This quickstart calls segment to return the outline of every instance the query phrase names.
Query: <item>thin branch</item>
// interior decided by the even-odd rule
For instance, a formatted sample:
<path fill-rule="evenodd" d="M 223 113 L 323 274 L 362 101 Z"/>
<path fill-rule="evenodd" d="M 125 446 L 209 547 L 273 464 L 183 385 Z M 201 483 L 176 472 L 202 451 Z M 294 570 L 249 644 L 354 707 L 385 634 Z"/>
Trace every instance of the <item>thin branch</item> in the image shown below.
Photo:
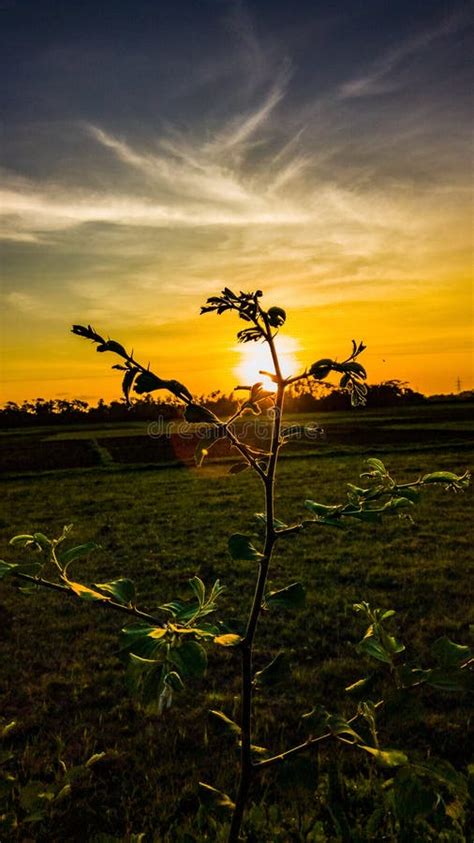
<path fill-rule="evenodd" d="M 163 619 L 159 619 L 148 613 L 133 607 L 121 604 L 114 601 L 110 600 L 104 594 L 104 599 L 100 601 L 93 601 L 98 605 L 147 621 L 156 626 L 163 626 Z M 84 604 L 84 602 L 73 590 L 68 587 L 40 577 L 35 577 L 24 573 L 12 571 L 11 576 L 27 581 L 32 584 L 47 588 L 52 590 L 61 592 L 70 597 L 79 600 Z"/>
<path fill-rule="evenodd" d="M 285 382 L 287 386 L 309 377 L 309 375 L 307 371 L 306 371 L 301 374 L 287 379 L 286 380 Z"/>
<path fill-rule="evenodd" d="M 281 753 L 253 764 L 253 771 L 260 772 L 268 768 L 289 758 L 299 754 L 309 749 L 323 741 L 333 737 L 343 740 L 333 732 L 329 731 L 319 736 L 313 738 L 309 738 L 304 742 Z M 362 717 L 362 713 L 358 713 L 347 721 L 348 726 L 352 724 Z M 380 700 L 373 706 L 377 709 L 384 705 L 384 700 Z"/>
<path fill-rule="evenodd" d="M 264 481 L 266 476 L 265 472 L 251 453 L 245 444 L 241 442 L 235 434 L 229 429 L 225 423 L 221 423 L 221 427 L 225 435 L 232 443 L 262 479 Z"/>

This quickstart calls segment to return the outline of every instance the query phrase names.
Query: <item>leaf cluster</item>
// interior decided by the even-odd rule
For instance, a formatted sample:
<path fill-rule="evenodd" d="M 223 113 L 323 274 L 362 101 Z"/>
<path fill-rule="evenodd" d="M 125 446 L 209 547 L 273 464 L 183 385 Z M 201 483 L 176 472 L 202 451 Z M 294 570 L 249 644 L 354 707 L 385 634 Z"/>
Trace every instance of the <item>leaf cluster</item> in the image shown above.
<path fill-rule="evenodd" d="M 357 358 L 366 348 L 362 341 L 358 343 L 352 339 L 352 351 L 348 358 L 341 363 L 329 358 L 324 358 L 313 363 L 309 370 L 308 375 L 320 381 L 324 381 L 332 371 L 342 374 L 339 383 L 341 389 L 345 389 L 350 393 L 352 406 L 366 405 L 367 387 L 364 382 L 367 377 L 367 373 L 364 367 L 358 362 Z"/>
<path fill-rule="evenodd" d="M 420 498 L 420 493 L 425 486 L 442 485 L 446 490 L 463 491 L 469 486 L 470 476 L 468 471 L 461 475 L 445 471 L 429 473 L 419 477 L 416 481 L 409 483 L 397 483 L 390 474 L 382 461 L 376 458 L 368 458 L 367 463 L 368 469 L 359 476 L 366 481 L 364 487 L 349 483 L 347 493 L 348 503 L 333 505 L 322 504 L 309 499 L 305 501 L 305 507 L 316 516 L 314 522 L 339 528 L 345 527 L 345 519 L 354 519 L 361 522 L 372 523 L 379 522 L 385 515 L 397 515 L 411 519 L 410 511 Z M 312 522 L 304 522 L 304 526 L 309 526 Z"/>
<path fill-rule="evenodd" d="M 238 341 L 243 343 L 268 339 L 267 328 L 279 329 L 286 322 L 286 313 L 282 308 L 274 306 L 265 311 L 261 306 L 260 300 L 263 294 L 261 290 L 246 293 L 241 291 L 237 294 L 226 286 L 219 296 L 212 296 L 207 299 L 206 305 L 201 307 L 201 314 L 214 312 L 218 315 L 228 311 L 235 310 L 243 321 L 253 322 L 253 326 L 240 330 L 237 335 Z"/>
<path fill-rule="evenodd" d="M 192 400 L 192 396 L 188 389 L 183 384 L 176 380 L 164 380 L 150 371 L 149 365 L 145 368 L 134 360 L 132 351 L 129 355 L 123 345 L 113 340 L 106 340 L 90 326 L 72 325 L 72 334 L 88 339 L 97 344 L 96 352 L 112 352 L 123 358 L 124 364 L 113 364 L 112 369 L 123 371 L 122 390 L 126 403 L 130 406 L 130 393 L 133 387 L 134 391 L 140 395 L 163 389 L 167 390 L 179 399 L 187 403 Z"/>

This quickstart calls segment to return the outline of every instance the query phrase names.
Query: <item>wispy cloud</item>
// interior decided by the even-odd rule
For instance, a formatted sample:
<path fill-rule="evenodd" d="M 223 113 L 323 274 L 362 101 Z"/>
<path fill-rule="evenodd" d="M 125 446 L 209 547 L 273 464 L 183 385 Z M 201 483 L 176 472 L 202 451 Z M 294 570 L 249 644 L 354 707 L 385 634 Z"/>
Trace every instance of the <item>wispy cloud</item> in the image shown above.
<path fill-rule="evenodd" d="M 345 99 L 372 96 L 390 92 L 396 90 L 400 84 L 400 78 L 399 73 L 406 62 L 423 54 L 435 42 L 452 34 L 466 22 L 466 14 L 460 10 L 452 13 L 436 25 L 425 29 L 419 33 L 390 48 L 372 64 L 367 73 L 356 76 L 341 85 L 339 89 L 339 99 Z"/>

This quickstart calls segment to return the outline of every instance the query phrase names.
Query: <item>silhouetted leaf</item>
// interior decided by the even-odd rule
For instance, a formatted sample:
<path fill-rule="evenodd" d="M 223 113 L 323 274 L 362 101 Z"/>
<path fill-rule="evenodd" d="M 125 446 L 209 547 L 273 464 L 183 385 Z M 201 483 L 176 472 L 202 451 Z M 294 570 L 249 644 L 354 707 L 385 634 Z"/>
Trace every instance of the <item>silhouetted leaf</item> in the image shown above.
<path fill-rule="evenodd" d="M 96 351 L 99 352 L 113 352 L 125 358 L 129 357 L 124 347 L 119 343 L 113 340 L 107 340 L 109 341 L 104 341 L 98 345 Z"/>
<path fill-rule="evenodd" d="M 141 394 L 159 389 L 163 389 L 166 388 L 166 382 L 151 372 L 146 371 L 144 372 L 140 372 L 136 379 L 134 389 L 136 393 Z"/>
<path fill-rule="evenodd" d="M 271 307 L 267 313 L 268 322 L 272 327 L 277 328 L 281 327 L 286 321 L 286 311 L 279 307 Z"/>
<path fill-rule="evenodd" d="M 332 369 L 334 361 L 328 358 L 324 358 L 313 363 L 309 370 L 309 375 L 313 376 L 316 380 L 324 380 L 328 376 Z"/>
<path fill-rule="evenodd" d="M 105 342 L 104 338 L 95 331 L 90 325 L 86 327 L 79 325 L 73 325 L 71 331 L 75 334 L 82 337 L 89 339 L 94 342 L 103 344 Z"/>
<path fill-rule="evenodd" d="M 135 378 L 139 370 L 136 368 L 127 369 L 122 382 L 122 390 L 127 404 L 130 405 L 130 401 L 129 394 Z"/>
<path fill-rule="evenodd" d="M 208 409 L 198 404 L 190 403 L 185 407 L 184 416 L 185 420 L 190 423 L 213 423 L 218 422 L 217 417 Z"/>

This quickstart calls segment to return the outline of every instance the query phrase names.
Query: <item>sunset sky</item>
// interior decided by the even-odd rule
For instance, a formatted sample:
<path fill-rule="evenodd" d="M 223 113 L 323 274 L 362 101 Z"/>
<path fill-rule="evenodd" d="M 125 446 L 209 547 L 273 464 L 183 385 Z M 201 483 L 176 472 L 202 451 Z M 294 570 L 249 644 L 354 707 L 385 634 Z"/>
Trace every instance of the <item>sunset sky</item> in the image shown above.
<path fill-rule="evenodd" d="M 321 2 L 317 0 L 130 0 L 66 2 L 47 0 L 1 0 L 0 11 L 5 87 L 0 207 L 2 246 L 2 401 L 39 397 L 78 397 L 92 402 L 121 395 L 112 355 L 100 355 L 68 331 L 72 323 L 91 323 L 99 332 L 121 341 L 160 376 L 177 378 L 196 393 L 231 389 L 249 369 L 234 336 L 240 325 L 231 315 L 198 317 L 201 303 L 225 285 L 245 290 L 264 289 L 266 303 L 288 309 L 284 348 L 290 366 L 304 367 L 320 357 L 346 357 L 352 337 L 365 341 L 369 383 L 396 377 L 427 393 L 455 391 L 458 376 L 464 389 L 472 388 L 472 134 L 469 66 L 473 48 L 467 4 L 460 2 Z"/>

